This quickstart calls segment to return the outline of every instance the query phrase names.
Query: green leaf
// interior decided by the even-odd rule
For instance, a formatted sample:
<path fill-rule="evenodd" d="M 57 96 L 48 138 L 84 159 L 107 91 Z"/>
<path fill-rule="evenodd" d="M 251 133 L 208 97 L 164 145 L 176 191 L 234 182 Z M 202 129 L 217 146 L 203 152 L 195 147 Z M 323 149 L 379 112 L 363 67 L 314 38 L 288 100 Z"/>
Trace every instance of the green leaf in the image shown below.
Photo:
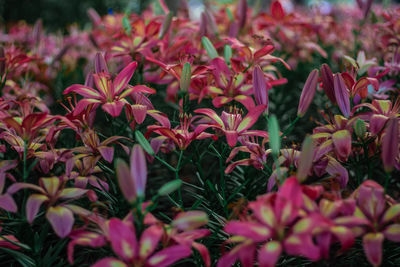
<path fill-rule="evenodd" d="M 226 12 L 228 16 L 230 22 L 233 22 L 234 20 L 233 14 L 232 13 L 230 9 L 228 8 L 226 8 Z"/>
<path fill-rule="evenodd" d="M 270 147 L 271 149 L 273 154 L 277 156 L 279 154 L 280 146 L 279 126 L 277 119 L 275 115 L 272 115 L 268 121 L 268 128 Z"/>
<path fill-rule="evenodd" d="M 0 251 L 2 251 L 10 255 L 15 258 L 15 260 L 19 262 L 23 267 L 35 267 L 36 265 L 35 261 L 31 258 L 22 253 L 15 250 L 10 249 L 6 248 L 0 247 Z"/>
<path fill-rule="evenodd" d="M 232 50 L 231 46 L 230 46 L 226 44 L 224 48 L 224 56 L 225 62 L 229 65 L 231 64 Z"/>
<path fill-rule="evenodd" d="M 122 24 L 124 29 L 126 33 L 127 34 L 129 35 L 131 33 L 132 27 L 129 20 L 127 16 L 124 16 L 122 20 Z"/>
<path fill-rule="evenodd" d="M 176 179 L 176 180 L 171 181 L 165 184 L 158 190 L 158 194 L 161 196 L 165 196 L 170 194 L 171 193 L 175 191 L 182 186 L 182 182 L 180 179 Z"/>
<path fill-rule="evenodd" d="M 164 21 L 161 28 L 159 35 L 159 39 L 162 39 L 168 31 L 168 30 L 170 27 L 172 20 L 173 16 L 173 12 L 169 12 L 165 17 Z"/>
<path fill-rule="evenodd" d="M 191 66 L 189 62 L 186 62 L 183 67 L 180 79 L 180 87 L 181 91 L 186 92 L 188 92 L 189 86 L 190 88 L 191 78 Z"/>
<path fill-rule="evenodd" d="M 215 48 L 211 42 L 207 37 L 203 36 L 202 39 L 202 43 L 207 53 L 211 59 L 218 57 L 218 54 Z"/>
<path fill-rule="evenodd" d="M 149 155 L 154 155 L 155 153 L 147 139 L 144 136 L 140 131 L 135 131 L 135 136 L 136 140 Z"/>

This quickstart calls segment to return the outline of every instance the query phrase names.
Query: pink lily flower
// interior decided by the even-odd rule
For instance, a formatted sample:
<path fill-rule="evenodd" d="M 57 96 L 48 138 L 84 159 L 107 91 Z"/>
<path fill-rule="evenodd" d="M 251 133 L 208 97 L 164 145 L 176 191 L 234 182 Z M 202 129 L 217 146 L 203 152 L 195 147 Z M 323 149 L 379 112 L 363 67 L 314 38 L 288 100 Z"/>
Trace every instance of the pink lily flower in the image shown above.
<path fill-rule="evenodd" d="M 229 156 L 226 161 L 226 163 L 232 161 L 235 156 L 240 152 L 250 153 L 249 158 L 242 159 L 229 164 L 225 170 L 226 174 L 230 173 L 238 166 L 252 166 L 257 169 L 263 169 L 265 163 L 266 165 L 268 155 L 272 152 L 270 149 L 266 150 L 264 145 L 269 142 L 267 138 L 263 139 L 261 144 L 257 143 L 255 138 L 247 137 L 239 138 L 239 142 L 243 145 L 238 147 L 233 148 Z"/>
<path fill-rule="evenodd" d="M 387 100 L 373 100 L 372 103 L 363 103 L 358 105 L 353 108 L 352 113 L 353 114 L 360 108 L 365 107 L 371 110 L 371 112 L 357 114 L 360 118 L 364 120 L 369 121 L 369 130 L 372 134 L 376 135 L 381 133 L 386 123 L 390 117 L 398 117 L 400 110 L 400 98 L 395 101 L 394 106 L 391 101 Z"/>
<path fill-rule="evenodd" d="M 76 84 L 72 85 L 65 90 L 63 94 L 74 92 L 84 97 L 84 99 L 80 100 L 74 110 L 74 115 L 81 113 L 88 105 L 95 104 L 102 104 L 102 109 L 113 117 L 118 117 L 120 114 L 124 106 L 130 103 L 124 98 L 136 92 L 149 93 L 154 93 L 155 91 L 143 85 L 133 86 L 128 85 L 128 83 L 132 77 L 137 66 L 137 62 L 131 62 L 113 79 L 111 78 L 111 74 L 106 72 L 101 72 L 93 74 L 93 77 L 97 90 L 87 86 Z"/>
<path fill-rule="evenodd" d="M 250 203 L 249 207 L 253 212 L 253 216 L 246 221 L 229 221 L 223 230 L 234 236 L 227 240 L 228 243 L 238 243 L 231 251 L 222 256 L 218 262 L 218 267 L 232 266 L 239 259 L 244 267 L 248 267 L 253 266 L 256 249 L 257 251 L 257 258 L 259 266 L 275 266 L 282 252 L 285 252 L 290 255 L 301 255 L 313 261 L 320 259 L 320 250 L 313 240 L 312 232 L 317 223 L 312 216 L 306 216 L 302 217 L 300 211 L 304 204 L 304 195 L 296 177 L 290 177 L 284 183 L 277 193 L 270 193 L 260 197 L 255 201 Z"/>
<path fill-rule="evenodd" d="M 396 203 L 390 206 L 387 206 L 383 187 L 371 180 L 367 180 L 352 194 L 357 203 L 357 208 L 353 215 L 365 221 L 365 226 L 362 234 L 364 251 L 369 262 L 374 266 L 380 266 L 382 259 L 382 245 L 385 238 L 394 242 L 400 242 L 400 224 L 397 222 L 400 217 L 400 204 Z"/>
<path fill-rule="evenodd" d="M 185 258 L 191 255 L 192 251 L 188 246 L 182 245 L 175 245 L 164 248 L 157 252 L 155 252 L 163 233 L 163 229 L 156 225 L 151 226 L 144 230 L 141 236 L 140 240 L 137 239 L 135 229 L 133 224 L 126 221 L 122 221 L 116 218 L 111 218 L 108 223 L 108 235 L 113 251 L 120 259 L 109 257 L 101 260 L 94 264 L 93 267 L 106 267 L 117 266 L 126 267 L 131 266 L 166 267 L 181 259 Z"/>
<path fill-rule="evenodd" d="M 77 188 L 71 188 L 65 187 L 65 182 L 61 181 L 61 179 L 57 177 L 52 177 L 48 178 L 40 178 L 39 182 L 39 186 L 27 183 L 15 183 L 8 188 L 7 193 L 14 194 L 22 189 L 31 189 L 37 192 L 37 193 L 30 195 L 26 204 L 26 209 L 27 219 L 29 223 L 33 222 L 42 205 L 46 202 L 46 217 L 57 235 L 62 238 L 66 237 L 71 231 L 74 222 L 74 218 L 73 214 L 75 213 L 79 215 L 88 215 L 89 211 L 72 204 L 67 204 L 68 201 L 80 198 L 89 192 L 88 190 Z M 60 200 L 66 201 L 63 203 L 56 204 Z"/>
<path fill-rule="evenodd" d="M 207 89 L 210 95 L 214 96 L 212 102 L 215 107 L 221 107 L 233 101 L 237 101 L 245 106 L 247 110 L 252 110 L 255 106 L 254 102 L 250 95 L 252 94 L 251 88 L 251 84 L 245 84 L 247 79 L 245 74 L 239 72 L 237 73 L 230 70 L 228 66 L 222 58 L 218 57 L 211 61 L 211 64 L 214 68 L 212 72 L 214 77 L 215 82 L 215 86 L 211 86 Z"/>
<path fill-rule="evenodd" d="M 198 109 L 193 112 L 203 114 L 206 116 L 213 122 L 202 126 L 197 126 L 205 129 L 211 127 L 220 130 L 225 134 L 229 146 L 233 147 L 237 144 L 238 137 L 243 136 L 255 136 L 268 137 L 268 134 L 266 132 L 257 130 L 247 130 L 255 124 L 259 117 L 266 107 L 265 105 L 261 105 L 254 108 L 242 119 L 241 114 L 236 111 L 233 113 L 228 113 L 223 111 L 221 116 L 217 115 L 214 110 L 210 109 Z"/>
<path fill-rule="evenodd" d="M 185 114 L 181 114 L 180 124 L 175 128 L 171 129 L 169 121 L 160 126 L 156 125 L 152 125 L 148 126 L 148 131 L 146 135 L 148 135 L 153 132 L 158 134 L 164 137 L 168 140 L 172 140 L 177 147 L 181 150 L 185 150 L 190 145 L 192 141 L 210 138 L 216 139 L 217 137 L 215 135 L 203 132 L 206 128 L 202 126 L 198 126 L 198 127 L 191 131 L 190 130 L 194 127 L 193 123 L 197 118 L 198 116 L 193 117 Z"/>

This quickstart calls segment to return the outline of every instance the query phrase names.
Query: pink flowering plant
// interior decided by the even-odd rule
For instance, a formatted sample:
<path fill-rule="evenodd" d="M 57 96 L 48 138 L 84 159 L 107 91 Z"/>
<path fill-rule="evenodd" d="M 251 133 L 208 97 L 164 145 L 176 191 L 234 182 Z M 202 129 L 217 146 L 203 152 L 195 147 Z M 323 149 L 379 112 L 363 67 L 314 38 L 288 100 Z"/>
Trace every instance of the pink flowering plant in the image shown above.
<path fill-rule="evenodd" d="M 316 3 L 312 8 L 295 5 L 290 1 L 276 0 L 265 6 L 259 1 L 206 1 L 197 15 L 192 1 L 180 0 L 175 8 L 169 1 L 147 1 L 138 14 L 128 8 L 101 15 L 91 8 L 87 12 L 92 27 L 70 26 L 63 35 L 46 31 L 46 24 L 39 20 L 33 25 L 22 22 L 5 24 L 0 30 L 0 259 L 3 266 L 89 266 L 100 267 L 123 266 L 145 267 L 158 266 L 262 266 L 400 266 L 400 78 L 400 7 L 394 4 L 387 6 L 359 0 L 355 6 Z"/>

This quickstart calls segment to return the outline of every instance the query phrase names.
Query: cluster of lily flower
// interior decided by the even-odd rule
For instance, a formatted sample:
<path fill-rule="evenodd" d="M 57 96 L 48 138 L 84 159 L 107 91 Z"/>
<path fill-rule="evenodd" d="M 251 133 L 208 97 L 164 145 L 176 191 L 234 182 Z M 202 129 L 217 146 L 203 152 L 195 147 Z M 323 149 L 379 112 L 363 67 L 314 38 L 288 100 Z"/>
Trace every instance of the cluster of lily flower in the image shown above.
<path fill-rule="evenodd" d="M 273 1 L 268 12 L 250 8 L 245 0 L 236 3 L 207 5 L 198 21 L 190 20 L 188 7 L 183 4 L 174 14 L 163 1 L 159 1 L 141 14 L 111 14 L 101 17 L 93 10 L 88 11 L 93 28 L 82 31 L 73 25 L 67 35 L 45 33 L 40 20 L 33 27 L 22 22 L 3 29 L 0 36 L 0 251 L 6 255 L 3 262 L 16 260 L 25 266 L 38 266 L 38 261 L 51 259 L 46 250 L 56 255 L 49 267 L 63 262 L 53 248 L 41 251 L 49 240 L 69 240 L 64 258 L 71 264 L 77 264 L 74 251 L 77 245 L 89 256 L 78 262 L 95 266 L 168 266 L 184 260 L 201 265 L 231 266 L 239 260 L 243 266 L 274 266 L 281 260 L 295 256 L 312 261 L 329 260 L 349 252 L 361 241 L 366 260 L 375 267 L 382 263 L 383 241 L 400 242 L 400 210 L 398 181 L 400 168 L 399 132 L 400 122 L 399 74 L 400 68 L 400 9 L 387 10 L 358 0 L 359 7 L 334 7 L 328 15 L 316 7 L 311 10 L 286 11 L 280 1 Z M 271 92 L 282 90 L 288 82 L 283 73 L 303 73 L 302 67 L 317 59 L 325 63 L 310 72 L 307 79 L 296 82 L 303 85 L 289 90 L 299 96 L 297 108 L 297 117 L 281 132 L 270 101 Z M 186 201 L 194 190 L 199 194 L 206 190 L 181 179 L 185 164 L 198 169 L 193 174 L 221 200 L 225 213 L 217 214 L 201 202 Z M 322 110 L 312 115 L 317 126 L 303 139 L 295 138 L 292 144 L 286 141 L 299 120 L 304 120 L 314 98 Z M 209 185 L 201 166 L 190 154 L 207 157 L 209 148 L 219 159 L 219 167 L 212 174 L 220 179 L 218 186 Z M 262 175 L 263 195 L 253 195 L 242 204 L 233 208 L 246 188 L 250 170 Z M 150 172 L 163 168 L 175 175 L 175 179 L 166 178 L 162 187 L 154 188 Z M 244 180 L 231 189 L 222 186 L 236 175 L 242 175 Z M 171 202 L 175 208 L 171 212 L 158 208 L 160 199 Z M 86 74 L 85 83 L 70 84 L 78 80 Z M 206 246 L 211 239 L 218 247 Z M 63 79 L 67 79 L 67 86 L 60 88 Z M 31 228 L 29 235 L 19 229 Z M 57 113 L 60 105 L 66 110 Z M 331 69 L 343 69 L 335 74 Z"/>

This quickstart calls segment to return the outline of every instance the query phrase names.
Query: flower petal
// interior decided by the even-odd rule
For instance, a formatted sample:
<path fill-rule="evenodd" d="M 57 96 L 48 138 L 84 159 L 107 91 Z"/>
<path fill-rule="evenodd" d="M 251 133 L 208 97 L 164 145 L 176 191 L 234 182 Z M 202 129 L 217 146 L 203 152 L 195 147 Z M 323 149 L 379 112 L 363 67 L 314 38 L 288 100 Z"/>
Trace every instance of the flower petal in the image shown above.
<path fill-rule="evenodd" d="M 162 250 L 153 255 L 151 258 L 149 258 L 147 262 L 148 266 L 153 267 L 151 266 L 158 267 L 165 267 L 170 265 L 181 259 L 188 257 L 191 255 L 192 251 L 189 246 L 179 245 L 175 245 L 170 247 L 169 247 Z"/>
<path fill-rule="evenodd" d="M 381 264 L 382 258 L 382 244 L 384 240 L 384 235 L 381 233 L 369 233 L 363 236 L 363 246 L 365 254 L 369 262 L 374 266 L 378 266 Z"/>
<path fill-rule="evenodd" d="M 38 194 L 32 194 L 28 199 L 26 205 L 26 211 L 27 221 L 30 223 L 32 223 L 39 210 L 40 206 L 44 203 L 43 202 L 48 200 L 48 197 L 44 195 Z"/>
<path fill-rule="evenodd" d="M 282 252 L 282 248 L 281 244 L 277 241 L 270 241 L 261 247 L 258 251 L 258 260 L 259 266 L 268 267 L 274 267 L 278 260 Z"/>
<path fill-rule="evenodd" d="M 114 91 L 114 95 L 119 95 L 126 86 L 131 79 L 135 70 L 136 70 L 137 66 L 137 62 L 132 62 L 126 66 L 115 78 L 113 82 Z"/>
<path fill-rule="evenodd" d="M 53 229 L 58 236 L 62 238 L 66 237 L 71 231 L 74 221 L 74 217 L 72 211 L 62 206 L 57 206 L 55 207 L 51 207 L 47 210 L 46 215 L 47 220 L 49 221 Z"/>

